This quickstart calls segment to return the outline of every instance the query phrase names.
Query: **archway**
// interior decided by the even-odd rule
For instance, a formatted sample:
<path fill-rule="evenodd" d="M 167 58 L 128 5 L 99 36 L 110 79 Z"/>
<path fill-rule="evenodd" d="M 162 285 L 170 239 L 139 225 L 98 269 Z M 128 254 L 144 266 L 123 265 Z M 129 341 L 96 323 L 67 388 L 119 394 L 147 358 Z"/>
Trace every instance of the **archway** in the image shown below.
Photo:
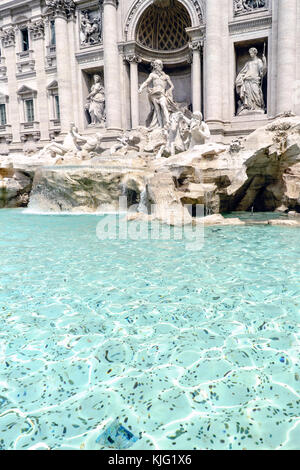
<path fill-rule="evenodd" d="M 174 85 L 174 100 L 190 108 L 192 104 L 191 69 L 191 53 L 189 48 L 190 38 L 186 30 L 192 26 L 192 20 L 188 11 L 181 1 L 177 0 L 159 0 L 152 3 L 142 12 L 136 25 L 135 34 L 135 40 L 140 56 L 142 60 L 138 67 L 139 71 L 139 84 L 143 82 L 151 71 L 151 64 L 153 60 L 158 58 L 162 60 L 164 64 L 164 70 L 170 77 Z M 140 124 L 145 124 L 145 120 L 149 112 L 149 103 L 145 95 L 139 97 L 140 120 Z"/>
<path fill-rule="evenodd" d="M 136 29 L 136 39 L 137 43 L 152 50 L 167 51 L 171 52 L 185 47 L 190 40 L 185 28 L 191 27 L 192 23 L 188 12 L 181 2 L 174 0 L 169 0 L 166 2 L 158 3 L 154 3 L 145 10 L 141 16 Z"/>

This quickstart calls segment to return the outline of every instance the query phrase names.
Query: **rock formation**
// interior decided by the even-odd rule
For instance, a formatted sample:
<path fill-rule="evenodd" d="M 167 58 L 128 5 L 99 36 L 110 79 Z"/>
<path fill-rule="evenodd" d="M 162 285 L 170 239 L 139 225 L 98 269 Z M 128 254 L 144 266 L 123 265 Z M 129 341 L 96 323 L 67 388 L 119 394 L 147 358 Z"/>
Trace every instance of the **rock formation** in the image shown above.
<path fill-rule="evenodd" d="M 129 133 L 114 150 L 113 154 L 95 156 L 86 162 L 78 159 L 76 168 L 68 167 L 68 162 L 62 167 L 44 168 L 41 162 L 35 167 L 23 164 L 21 168 L 23 174 L 14 169 L 14 176 L 3 177 L 1 181 L 2 189 L 1 206 L 24 205 L 24 194 L 31 190 L 31 179 L 27 172 L 35 174 L 31 199 L 42 201 L 52 210 L 78 210 L 93 211 L 105 208 L 117 209 L 119 196 L 126 195 L 130 203 L 142 206 L 148 210 L 138 211 L 136 215 L 130 213 L 129 218 L 150 218 L 173 224 L 182 223 L 193 223 L 193 209 L 198 203 L 205 206 L 206 215 L 237 211 L 289 211 L 300 212 L 300 117 L 286 115 L 279 118 L 252 133 L 246 138 L 233 141 L 231 145 L 222 145 L 209 142 L 168 158 L 156 158 L 164 135 L 161 129 L 149 131 L 142 127 Z M 190 209 L 182 208 L 185 204 L 191 205 Z M 151 212 L 151 204 L 155 205 Z"/>

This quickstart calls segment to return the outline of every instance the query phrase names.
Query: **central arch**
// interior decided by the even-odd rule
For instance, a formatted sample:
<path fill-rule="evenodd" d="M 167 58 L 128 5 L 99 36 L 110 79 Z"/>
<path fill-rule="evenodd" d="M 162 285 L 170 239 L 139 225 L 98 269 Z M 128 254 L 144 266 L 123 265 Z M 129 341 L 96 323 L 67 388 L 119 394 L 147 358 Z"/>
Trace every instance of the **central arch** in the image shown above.
<path fill-rule="evenodd" d="M 174 0 L 170 6 L 159 7 L 154 4 L 150 5 L 142 14 L 136 28 L 136 40 L 138 44 L 154 50 L 167 51 L 171 51 L 179 49 L 187 45 L 189 41 L 189 37 L 186 31 L 186 28 L 191 27 L 191 19 L 187 10 L 178 0 Z"/>
<path fill-rule="evenodd" d="M 136 0 L 130 9 L 127 16 L 124 29 L 126 41 L 134 41 L 136 36 L 136 32 L 138 24 L 143 14 L 149 7 L 153 5 L 153 0 Z M 204 21 L 204 0 L 177 0 L 177 3 L 181 4 L 185 8 L 189 15 L 192 27 L 196 27 L 201 25 Z"/>

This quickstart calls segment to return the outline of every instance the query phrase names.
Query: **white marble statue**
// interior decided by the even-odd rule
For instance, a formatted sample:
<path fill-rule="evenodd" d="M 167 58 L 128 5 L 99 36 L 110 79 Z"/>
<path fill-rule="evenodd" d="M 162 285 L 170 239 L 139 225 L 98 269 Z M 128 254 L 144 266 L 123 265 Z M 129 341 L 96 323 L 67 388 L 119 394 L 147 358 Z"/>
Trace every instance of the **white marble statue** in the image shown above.
<path fill-rule="evenodd" d="M 73 122 L 71 123 L 69 132 L 65 137 L 63 143 L 53 141 L 46 145 L 38 154 L 38 159 L 46 159 L 48 155 L 53 158 L 62 157 L 68 154 L 72 158 L 74 157 L 83 160 L 87 160 L 92 158 L 99 153 L 104 150 L 101 146 L 103 136 L 99 133 L 86 137 L 83 136 L 78 133 L 78 129 Z"/>
<path fill-rule="evenodd" d="M 249 49 L 250 59 L 245 65 L 239 73 L 236 79 L 236 91 L 240 98 L 238 108 L 237 115 L 246 114 L 253 112 L 257 112 L 264 113 L 265 106 L 262 88 L 262 81 L 267 71 L 267 62 L 264 51 L 261 59 L 257 57 L 258 53 L 256 48 L 253 47 Z"/>
<path fill-rule="evenodd" d="M 91 90 L 87 98 L 87 102 L 85 108 L 89 115 L 91 121 L 90 125 L 95 126 L 99 126 L 104 127 L 105 121 L 105 94 L 104 87 L 101 82 L 101 76 L 95 73 L 94 78 L 94 83 L 91 88 Z"/>
<path fill-rule="evenodd" d="M 198 147 L 196 146 L 204 145 L 209 139 L 211 135 L 208 125 L 203 121 L 203 117 L 201 111 L 197 111 L 193 113 L 192 119 L 189 120 L 189 134 L 190 132 L 189 151 Z"/>
<path fill-rule="evenodd" d="M 83 11 L 81 16 L 80 23 L 80 40 L 82 45 L 92 45 L 97 44 L 101 42 L 102 29 L 102 25 L 101 16 L 97 17 L 91 18 L 88 11 Z"/>
<path fill-rule="evenodd" d="M 153 70 L 145 82 L 139 87 L 139 94 L 147 87 L 148 89 L 148 96 L 151 108 L 151 110 L 146 122 L 146 127 L 153 128 L 160 127 L 162 128 L 168 126 L 170 121 L 170 113 L 173 112 L 178 111 L 179 108 L 173 100 L 173 92 L 174 86 L 170 78 L 163 70 L 163 64 L 161 60 L 155 60 L 153 63 Z"/>
<path fill-rule="evenodd" d="M 185 145 L 182 138 L 181 132 L 181 128 L 180 128 L 182 121 L 186 121 L 186 123 L 189 123 L 182 112 L 179 111 L 171 114 L 169 123 L 168 127 L 165 131 L 167 142 L 166 140 L 166 144 L 161 147 L 157 155 L 157 158 L 161 158 L 164 155 L 170 156 L 169 155 L 173 156 L 177 153 L 182 152 L 186 150 Z"/>
<path fill-rule="evenodd" d="M 68 133 L 65 137 L 63 143 L 61 144 L 55 141 L 53 141 L 46 145 L 38 154 L 39 158 L 42 158 L 48 154 L 49 154 L 54 158 L 58 156 L 63 156 L 67 153 L 71 152 L 75 154 L 81 150 L 81 145 L 80 147 L 79 142 L 86 143 L 86 139 L 78 133 L 78 130 L 74 123 L 70 123 L 70 129 Z"/>
<path fill-rule="evenodd" d="M 197 149 L 197 147 L 205 144 L 211 135 L 208 125 L 203 121 L 202 112 L 194 112 L 190 119 L 185 116 L 182 112 L 176 112 L 170 115 L 170 123 L 166 131 L 167 139 L 166 145 L 161 146 L 156 158 L 160 158 L 163 156 L 173 156 L 177 153 L 183 152 L 186 150 L 190 150 Z M 183 124 L 187 125 L 184 130 Z"/>

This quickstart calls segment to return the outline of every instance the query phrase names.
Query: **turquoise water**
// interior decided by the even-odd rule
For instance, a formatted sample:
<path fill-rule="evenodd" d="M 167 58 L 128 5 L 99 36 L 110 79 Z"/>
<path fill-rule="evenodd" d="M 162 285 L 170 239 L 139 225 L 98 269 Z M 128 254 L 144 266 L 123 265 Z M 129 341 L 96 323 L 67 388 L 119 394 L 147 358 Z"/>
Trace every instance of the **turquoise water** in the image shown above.
<path fill-rule="evenodd" d="M 263 226 L 229 227 L 210 227 L 205 230 L 204 250 L 195 253 L 186 251 L 184 241 L 176 240 L 150 241 L 98 241 L 95 228 L 101 216 L 42 216 L 25 214 L 18 210 L 1 210 L 0 215 L 0 240 L 1 256 L 0 279 L 0 449 L 102 449 L 96 440 L 106 426 L 117 418 L 140 439 L 130 449 L 299 449 L 300 419 L 299 321 L 300 317 L 300 230 L 294 228 Z"/>

